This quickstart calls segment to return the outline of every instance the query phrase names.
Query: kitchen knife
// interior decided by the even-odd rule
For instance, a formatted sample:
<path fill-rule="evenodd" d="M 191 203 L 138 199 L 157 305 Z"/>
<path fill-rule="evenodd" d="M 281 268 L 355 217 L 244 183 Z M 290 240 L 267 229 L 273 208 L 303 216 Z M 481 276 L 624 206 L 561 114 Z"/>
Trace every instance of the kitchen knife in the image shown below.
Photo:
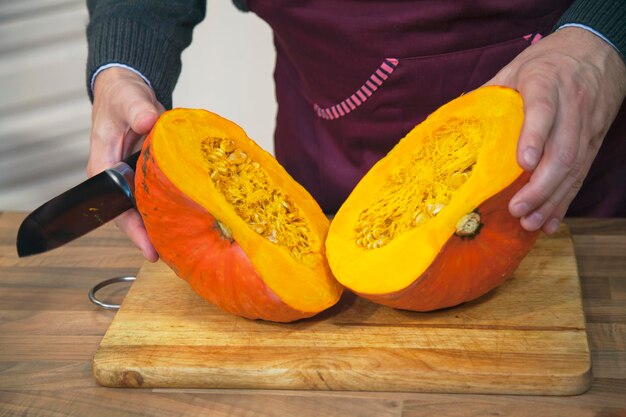
<path fill-rule="evenodd" d="M 17 240 L 17 250 L 19 257 L 23 257 L 48 251 L 63 245 L 91 231 L 113 219 L 135 205 L 134 196 L 134 173 L 139 155 L 138 151 L 110 168 L 94 176 L 47 202 L 28 215 L 22 223 L 18 231 Z"/>

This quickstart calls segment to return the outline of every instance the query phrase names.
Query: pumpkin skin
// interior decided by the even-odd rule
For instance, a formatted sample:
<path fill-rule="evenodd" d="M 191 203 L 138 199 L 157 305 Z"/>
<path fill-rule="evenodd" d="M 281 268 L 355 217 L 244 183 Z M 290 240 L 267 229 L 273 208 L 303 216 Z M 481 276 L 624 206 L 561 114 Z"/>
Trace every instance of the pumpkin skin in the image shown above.
<path fill-rule="evenodd" d="M 334 305 L 340 298 L 342 288 L 332 276 L 324 255 L 324 242 L 328 228 L 328 220 L 312 197 L 286 173 L 274 158 L 249 139 L 241 128 L 226 119 L 204 110 L 175 109 L 162 114 L 144 143 L 138 163 L 135 184 L 137 207 L 143 219 L 148 234 L 160 257 L 178 276 L 187 281 L 194 291 L 204 299 L 228 312 L 242 317 L 280 322 L 288 322 L 312 316 Z M 214 137 L 230 141 L 252 161 L 258 164 L 277 190 L 289 197 L 289 201 L 297 207 L 301 222 L 305 222 L 315 247 L 305 262 L 294 257 L 282 246 L 267 239 L 253 230 L 236 212 L 208 175 L 207 166 L 211 163 L 201 151 L 205 139 Z"/>
<path fill-rule="evenodd" d="M 530 173 L 525 173 L 516 161 L 516 148 L 523 120 L 523 105 L 521 97 L 516 91 L 504 87 L 491 86 L 479 88 L 444 105 L 417 126 L 368 172 L 355 188 L 332 221 L 326 243 L 328 261 L 335 276 L 346 288 L 374 302 L 396 308 L 417 311 L 429 311 L 453 306 L 478 298 L 501 284 L 512 275 L 534 244 L 540 232 L 528 232 L 521 227 L 519 220 L 509 213 L 508 204 L 513 195 L 528 181 Z M 421 195 L 436 199 L 439 194 L 450 199 L 425 215 L 420 211 L 415 217 L 415 223 L 400 223 L 401 232 L 391 237 L 387 236 L 403 213 L 394 201 L 409 202 Z M 445 146 L 445 141 L 460 141 L 476 151 L 472 159 L 462 154 L 451 157 L 431 151 Z M 439 164 L 445 174 L 438 180 L 419 182 L 426 166 Z M 388 229 L 376 231 L 384 237 L 364 246 L 364 232 L 372 242 L 368 223 L 362 219 L 387 225 Z M 456 161 L 464 158 L 471 162 L 463 172 L 446 168 L 458 165 Z M 465 176 L 462 184 L 455 189 L 447 186 L 459 172 Z M 397 216 L 379 220 L 386 210 Z M 430 155 L 423 164 L 414 155 Z M 413 184 L 427 185 L 424 192 Z M 434 138 L 443 144 L 428 145 Z M 404 178 L 405 183 L 398 182 L 397 178 Z"/>

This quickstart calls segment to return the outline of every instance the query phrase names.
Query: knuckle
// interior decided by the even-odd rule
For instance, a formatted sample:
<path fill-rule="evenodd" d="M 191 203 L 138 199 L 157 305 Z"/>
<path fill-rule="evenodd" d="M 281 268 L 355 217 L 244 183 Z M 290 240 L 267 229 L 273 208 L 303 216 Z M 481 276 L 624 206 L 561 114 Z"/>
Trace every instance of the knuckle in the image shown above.
<path fill-rule="evenodd" d="M 573 179 L 573 181 L 570 187 L 571 191 L 576 193 L 581 189 L 584 183 L 584 176 L 581 175 L 581 170 L 579 166 L 577 169 L 572 171 L 570 175 Z"/>
<path fill-rule="evenodd" d="M 589 128 L 594 134 L 598 134 L 603 137 L 608 130 L 606 119 L 606 112 L 602 111 L 595 110 L 591 115 L 588 120 L 589 120 Z"/>
<path fill-rule="evenodd" d="M 579 178 L 573 183 L 571 188 L 574 192 L 578 193 L 582 187 L 584 183 L 584 180 Z"/>
<path fill-rule="evenodd" d="M 540 152 L 547 140 L 547 135 L 535 127 L 529 127 L 520 138 L 520 143 L 526 146 L 535 148 Z"/>
<path fill-rule="evenodd" d="M 581 85 L 574 87 L 574 93 L 573 91 L 574 99 L 575 103 L 580 107 L 581 107 L 585 106 L 583 105 L 588 102 L 590 97 L 589 93 L 585 87 L 584 89 Z"/>
<path fill-rule="evenodd" d="M 555 217 L 562 221 L 565 216 L 570 205 L 579 190 L 572 189 L 568 194 L 558 205 L 555 209 L 553 215 Z"/>
<path fill-rule="evenodd" d="M 551 97 L 547 95 L 542 95 L 537 97 L 533 104 L 533 106 L 537 112 L 541 112 L 543 114 L 550 114 L 555 113 L 557 109 L 557 105 Z"/>
<path fill-rule="evenodd" d="M 604 137 L 606 133 L 606 131 L 597 135 L 593 135 L 589 140 L 588 151 L 589 152 L 593 153 L 595 155 L 599 150 L 603 142 Z"/>
<path fill-rule="evenodd" d="M 556 193 L 550 193 L 547 197 L 545 203 L 544 203 L 542 211 L 546 214 L 554 210 L 554 208 L 558 206 L 559 202 L 556 197 Z"/>
<path fill-rule="evenodd" d="M 541 207 L 550 202 L 550 200 L 554 198 L 552 193 L 547 190 L 548 189 L 542 188 L 537 189 L 527 190 L 529 191 L 527 199 L 531 202 L 531 206 L 537 207 Z"/>
<path fill-rule="evenodd" d="M 559 72 L 559 66 L 550 61 L 546 60 L 543 60 L 539 62 L 535 62 L 532 68 L 533 70 L 532 74 L 536 82 L 543 83 L 551 83 L 558 76 Z"/>
<path fill-rule="evenodd" d="M 532 80 L 536 87 L 544 91 L 550 91 L 554 90 L 557 85 L 557 81 L 560 77 L 558 68 L 553 65 L 543 65 L 538 67 L 533 75 Z"/>
<path fill-rule="evenodd" d="M 558 150 L 557 155 L 558 161 L 565 167 L 570 169 L 570 172 L 574 170 L 578 164 L 577 157 L 577 150 L 572 146 L 563 146 Z"/>

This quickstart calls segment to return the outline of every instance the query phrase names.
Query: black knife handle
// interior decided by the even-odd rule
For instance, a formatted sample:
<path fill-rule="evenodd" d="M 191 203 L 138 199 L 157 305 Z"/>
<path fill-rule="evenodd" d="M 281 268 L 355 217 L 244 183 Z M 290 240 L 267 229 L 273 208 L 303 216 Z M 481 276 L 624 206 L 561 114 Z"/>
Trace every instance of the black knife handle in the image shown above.
<path fill-rule="evenodd" d="M 136 170 L 136 166 L 140 153 L 140 151 L 137 152 L 132 154 L 127 157 L 122 161 L 132 168 L 133 172 L 134 171 Z"/>

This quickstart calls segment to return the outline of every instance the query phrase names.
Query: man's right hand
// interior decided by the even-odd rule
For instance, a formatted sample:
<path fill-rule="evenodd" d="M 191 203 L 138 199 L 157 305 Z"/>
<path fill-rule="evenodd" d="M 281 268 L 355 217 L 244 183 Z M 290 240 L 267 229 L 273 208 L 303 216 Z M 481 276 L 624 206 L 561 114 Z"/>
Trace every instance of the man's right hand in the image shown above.
<path fill-rule="evenodd" d="M 90 152 L 87 171 L 89 177 L 99 173 L 113 165 L 140 148 L 144 137 L 151 129 L 160 115 L 165 109 L 157 100 L 155 94 L 139 75 L 120 67 L 111 67 L 98 74 L 93 86 L 94 100 L 92 114 L 92 125 L 90 141 Z M 148 236 L 139 213 L 133 209 L 120 215 L 115 222 L 130 238 L 141 251 L 148 261 L 155 262 L 159 257 Z"/>

